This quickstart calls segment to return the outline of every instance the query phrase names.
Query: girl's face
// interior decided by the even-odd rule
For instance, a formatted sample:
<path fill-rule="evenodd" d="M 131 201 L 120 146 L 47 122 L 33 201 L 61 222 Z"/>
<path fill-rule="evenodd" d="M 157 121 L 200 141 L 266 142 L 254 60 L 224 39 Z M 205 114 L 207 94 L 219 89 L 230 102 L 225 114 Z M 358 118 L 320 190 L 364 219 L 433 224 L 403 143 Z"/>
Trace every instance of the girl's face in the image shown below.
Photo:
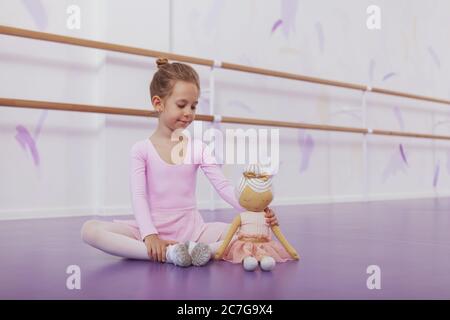
<path fill-rule="evenodd" d="M 172 94 L 166 98 L 165 102 L 158 96 L 154 96 L 152 99 L 152 103 L 157 111 L 161 111 L 160 116 L 160 121 L 167 127 L 174 131 L 178 129 L 186 129 L 195 118 L 196 107 L 198 103 L 199 92 L 195 84 L 183 81 L 176 81 Z"/>

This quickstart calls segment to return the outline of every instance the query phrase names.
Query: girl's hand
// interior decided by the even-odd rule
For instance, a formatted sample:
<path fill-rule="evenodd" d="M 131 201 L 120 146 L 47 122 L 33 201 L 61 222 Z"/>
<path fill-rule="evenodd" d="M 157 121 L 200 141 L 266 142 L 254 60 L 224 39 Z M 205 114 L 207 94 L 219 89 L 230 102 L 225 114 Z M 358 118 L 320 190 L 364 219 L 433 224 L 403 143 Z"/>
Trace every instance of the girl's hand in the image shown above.
<path fill-rule="evenodd" d="M 274 226 L 279 225 L 278 222 L 277 218 L 275 215 L 274 211 L 268 207 L 267 208 L 263 210 L 266 212 L 265 216 L 267 224 L 271 226 Z"/>
<path fill-rule="evenodd" d="M 158 235 L 156 234 L 152 234 L 145 237 L 144 241 L 147 248 L 147 252 L 150 259 L 154 261 L 163 262 L 167 261 L 166 260 L 166 247 L 169 245 L 178 243 L 176 241 L 159 239 Z"/>

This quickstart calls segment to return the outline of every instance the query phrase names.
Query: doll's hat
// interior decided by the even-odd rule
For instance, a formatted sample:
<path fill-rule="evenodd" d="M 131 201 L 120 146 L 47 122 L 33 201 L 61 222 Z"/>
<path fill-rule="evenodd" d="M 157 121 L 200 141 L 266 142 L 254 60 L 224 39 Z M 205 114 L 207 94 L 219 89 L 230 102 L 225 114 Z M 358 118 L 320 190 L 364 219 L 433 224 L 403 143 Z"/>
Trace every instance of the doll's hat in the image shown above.
<path fill-rule="evenodd" d="M 272 183 L 272 177 L 273 175 L 269 167 L 259 164 L 251 164 L 246 167 L 243 173 L 241 178 L 238 190 L 240 194 L 244 189 L 247 186 L 251 187 L 255 192 L 264 192 L 271 189 Z"/>

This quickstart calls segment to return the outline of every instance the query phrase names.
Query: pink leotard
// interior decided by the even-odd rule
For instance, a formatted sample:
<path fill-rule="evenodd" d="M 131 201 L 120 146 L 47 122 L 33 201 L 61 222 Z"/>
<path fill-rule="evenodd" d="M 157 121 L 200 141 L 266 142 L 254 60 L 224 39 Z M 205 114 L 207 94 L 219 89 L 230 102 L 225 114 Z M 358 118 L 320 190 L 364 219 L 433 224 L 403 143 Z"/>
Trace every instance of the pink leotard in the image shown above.
<path fill-rule="evenodd" d="M 139 228 L 141 240 L 150 234 L 158 234 L 161 239 L 168 239 L 178 241 L 185 241 L 197 239 L 207 226 L 197 208 L 196 201 L 196 187 L 197 169 L 200 167 L 221 197 L 238 211 L 247 211 L 240 206 L 235 193 L 235 189 L 223 173 L 221 165 L 217 163 L 215 158 L 209 154 L 204 143 L 197 139 L 188 139 L 186 156 L 181 164 L 169 164 L 161 158 L 151 140 L 147 139 L 136 142 L 131 149 L 130 178 L 130 186 L 132 198 L 132 206 L 135 220 L 114 220 Z"/>

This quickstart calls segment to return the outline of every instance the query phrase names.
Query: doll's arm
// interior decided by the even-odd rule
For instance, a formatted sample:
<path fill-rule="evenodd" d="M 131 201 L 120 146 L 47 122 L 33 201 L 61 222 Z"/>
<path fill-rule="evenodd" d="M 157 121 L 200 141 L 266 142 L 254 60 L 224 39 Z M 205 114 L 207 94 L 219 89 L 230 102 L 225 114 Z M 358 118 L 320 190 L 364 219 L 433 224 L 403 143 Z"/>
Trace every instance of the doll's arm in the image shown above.
<path fill-rule="evenodd" d="M 283 246 L 291 256 L 293 258 L 296 260 L 299 260 L 299 256 L 295 249 L 291 246 L 281 231 L 280 227 L 277 225 L 271 227 L 272 231 Z"/>
<path fill-rule="evenodd" d="M 239 214 L 237 217 L 235 217 L 227 234 L 222 244 L 217 251 L 215 255 L 215 259 L 217 260 L 221 259 L 225 250 L 228 246 L 233 236 L 241 225 L 241 219 Z"/>

